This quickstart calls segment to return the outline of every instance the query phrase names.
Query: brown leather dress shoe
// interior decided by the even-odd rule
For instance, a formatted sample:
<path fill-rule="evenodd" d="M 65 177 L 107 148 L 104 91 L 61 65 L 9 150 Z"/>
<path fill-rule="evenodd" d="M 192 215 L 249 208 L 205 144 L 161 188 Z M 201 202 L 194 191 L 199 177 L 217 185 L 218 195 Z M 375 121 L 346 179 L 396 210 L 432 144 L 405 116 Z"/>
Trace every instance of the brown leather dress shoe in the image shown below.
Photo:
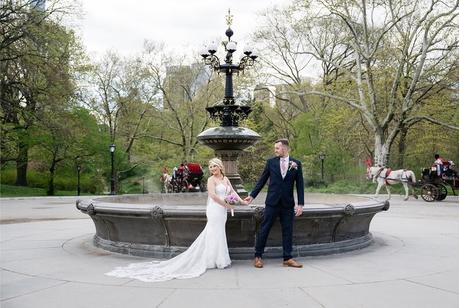
<path fill-rule="evenodd" d="M 302 268 L 304 266 L 293 259 L 289 259 L 289 260 L 283 262 L 283 266 L 286 267 Z"/>
<path fill-rule="evenodd" d="M 255 267 L 258 268 L 263 268 L 263 262 L 261 258 L 259 257 L 255 257 L 254 264 Z"/>

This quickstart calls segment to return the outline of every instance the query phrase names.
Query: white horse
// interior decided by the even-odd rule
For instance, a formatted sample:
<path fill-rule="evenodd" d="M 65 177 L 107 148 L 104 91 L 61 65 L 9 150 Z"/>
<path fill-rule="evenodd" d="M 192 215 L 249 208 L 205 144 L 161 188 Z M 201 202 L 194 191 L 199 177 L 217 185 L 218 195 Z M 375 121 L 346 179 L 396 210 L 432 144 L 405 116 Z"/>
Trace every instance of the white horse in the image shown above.
<path fill-rule="evenodd" d="M 163 184 L 163 192 L 168 193 L 172 192 L 172 187 L 171 182 L 172 180 L 172 176 L 165 172 L 161 175 L 160 180 Z"/>
<path fill-rule="evenodd" d="M 377 197 L 381 188 L 385 185 L 388 195 L 388 199 L 392 198 L 389 186 L 396 184 L 402 184 L 404 188 L 405 192 L 405 196 L 404 201 L 408 200 L 409 192 L 409 183 L 416 183 L 416 179 L 414 171 L 402 169 L 398 170 L 391 170 L 390 168 L 384 167 L 372 166 L 374 167 L 367 167 L 367 179 L 372 180 L 375 184 L 377 181 L 378 185 L 375 193 L 375 197 Z M 413 188 L 413 195 L 417 200 L 417 196 Z"/>

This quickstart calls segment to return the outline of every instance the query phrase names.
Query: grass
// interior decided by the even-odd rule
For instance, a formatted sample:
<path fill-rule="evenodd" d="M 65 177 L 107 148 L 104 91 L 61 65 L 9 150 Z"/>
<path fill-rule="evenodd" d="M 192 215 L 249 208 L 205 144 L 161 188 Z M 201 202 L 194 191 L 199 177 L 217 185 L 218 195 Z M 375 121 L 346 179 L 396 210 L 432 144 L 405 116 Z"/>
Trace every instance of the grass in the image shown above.
<path fill-rule="evenodd" d="M 0 184 L 0 197 L 16 197 L 47 196 L 46 189 L 40 188 L 36 188 L 19 186 Z M 55 194 L 57 196 L 76 196 L 76 191 L 56 191 Z"/>
<path fill-rule="evenodd" d="M 75 174 L 68 172 L 64 171 L 56 175 L 54 179 L 54 186 L 56 191 L 60 191 L 61 192 L 56 194 L 72 195 L 75 190 L 76 193 L 77 182 L 77 178 Z M 28 170 L 27 175 L 27 181 L 29 188 L 42 188 L 45 192 L 43 193 L 37 190 L 31 191 L 27 190 L 23 192 L 26 194 L 39 195 L 46 195 L 46 192 L 48 185 L 49 174 L 46 172 L 39 172 L 35 170 Z M 96 194 L 104 189 L 104 179 L 99 176 L 95 176 L 94 174 L 88 174 L 86 173 L 81 176 L 80 183 L 81 190 L 89 193 Z M 13 186 L 10 188 L 6 188 L 4 193 L 15 193 L 16 169 L 1 169 L 1 179 L 0 181 L 1 185 L 6 185 Z M 22 192 L 20 189 L 18 193 Z"/>
<path fill-rule="evenodd" d="M 305 192 L 309 192 L 343 194 L 374 194 L 376 190 L 377 185 L 371 182 L 356 182 L 341 180 L 333 183 L 325 183 L 320 181 L 312 182 L 307 186 L 305 188 Z M 404 194 L 404 189 L 400 184 L 395 186 L 391 186 L 391 194 Z M 248 184 L 244 186 L 246 190 L 250 192 L 254 188 L 255 184 Z M 385 188 L 381 188 L 380 194 L 386 194 Z M 265 185 L 263 191 L 267 191 L 267 185 Z"/>
<path fill-rule="evenodd" d="M 369 182 L 364 182 L 358 183 L 346 181 L 339 181 L 325 185 L 324 183 L 309 187 L 305 187 L 305 192 L 330 193 L 342 194 L 342 193 L 365 194 L 374 194 L 376 189 L 376 184 Z M 160 192 L 156 182 L 149 178 L 145 177 L 145 181 L 140 177 L 132 177 L 122 182 L 122 194 L 136 193 L 141 195 L 142 191 L 142 184 L 144 184 L 145 193 L 149 193 Z M 19 186 L 0 184 L 0 197 L 16 197 L 39 196 L 46 196 L 46 189 L 42 188 L 25 187 Z M 391 194 L 404 194 L 404 190 L 401 185 L 391 186 Z M 76 196 L 76 191 L 68 191 L 60 190 L 56 192 L 56 196 Z M 249 193 L 254 187 L 254 185 L 246 184 L 245 188 Z M 386 194 L 385 188 L 381 188 L 380 194 Z M 450 187 L 448 187 L 448 196 L 453 194 Z M 265 185 L 263 191 L 267 191 L 267 185 Z M 82 195 L 91 195 L 88 193 L 82 193 Z M 419 189 L 416 190 L 419 194 Z"/>
<path fill-rule="evenodd" d="M 119 194 L 141 194 L 143 189 L 145 193 L 149 193 L 160 192 L 160 188 L 157 182 L 152 175 L 143 176 L 134 176 L 123 180 L 120 184 L 121 189 Z M 4 183 L 2 173 L 2 183 L 0 183 L 0 197 L 16 197 L 39 196 L 47 196 L 46 192 L 47 188 L 17 186 Z M 76 190 L 57 190 L 56 186 L 55 196 L 76 196 Z M 89 193 L 81 193 L 81 195 L 92 195 Z M 36 182 L 32 181 L 31 186 L 36 184 Z M 104 192 L 100 192 L 99 194 L 104 194 Z"/>
<path fill-rule="evenodd" d="M 343 193 L 366 194 L 371 194 L 375 193 L 376 185 L 372 183 L 368 182 L 353 182 L 341 180 L 333 183 L 328 184 L 322 183 L 324 184 L 311 187 L 306 187 L 305 190 L 307 192 L 332 193 Z M 396 193 L 403 190 L 403 188 L 400 190 L 396 187 L 391 188 L 391 192 Z"/>

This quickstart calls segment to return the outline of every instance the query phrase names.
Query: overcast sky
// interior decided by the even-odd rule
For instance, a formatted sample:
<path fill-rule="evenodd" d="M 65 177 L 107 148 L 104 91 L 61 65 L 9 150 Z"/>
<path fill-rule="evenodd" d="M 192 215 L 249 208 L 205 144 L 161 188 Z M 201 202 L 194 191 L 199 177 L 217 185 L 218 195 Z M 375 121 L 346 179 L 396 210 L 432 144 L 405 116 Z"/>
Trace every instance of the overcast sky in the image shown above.
<path fill-rule="evenodd" d="M 206 43 L 217 39 L 221 41 L 224 37 L 224 33 L 227 28 L 225 18 L 229 7 L 234 18 L 232 28 L 235 32 L 233 39 L 239 42 L 241 47 L 244 41 L 248 41 L 248 35 L 257 27 L 257 12 L 264 10 L 275 5 L 285 5 L 291 0 L 150 0 L 80 0 L 82 4 L 83 16 L 79 26 L 79 31 L 88 52 L 92 55 L 100 55 L 110 49 L 119 51 L 122 55 L 128 55 L 141 51 L 145 39 L 164 42 L 168 47 L 175 49 L 180 54 L 180 49 L 191 50 L 189 49 L 200 50 Z"/>

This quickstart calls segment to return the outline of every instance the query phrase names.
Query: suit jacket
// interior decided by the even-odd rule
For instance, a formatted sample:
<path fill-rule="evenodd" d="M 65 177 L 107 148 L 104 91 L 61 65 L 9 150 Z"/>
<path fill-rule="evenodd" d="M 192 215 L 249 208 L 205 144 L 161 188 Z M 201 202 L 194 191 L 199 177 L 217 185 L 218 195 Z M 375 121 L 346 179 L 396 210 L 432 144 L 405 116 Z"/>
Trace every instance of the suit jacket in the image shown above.
<path fill-rule="evenodd" d="M 296 183 L 297 197 L 298 205 L 304 205 L 304 186 L 301 162 L 291 157 L 289 157 L 289 169 L 284 179 L 282 177 L 280 167 L 280 157 L 274 157 L 267 160 L 265 167 L 261 176 L 252 192 L 249 194 L 254 198 L 256 197 L 269 179 L 268 192 L 265 203 L 268 206 L 275 206 L 280 203 L 285 207 L 294 207 L 295 203 L 293 193 L 294 184 Z M 292 161 L 297 164 L 297 169 L 290 167 Z"/>

